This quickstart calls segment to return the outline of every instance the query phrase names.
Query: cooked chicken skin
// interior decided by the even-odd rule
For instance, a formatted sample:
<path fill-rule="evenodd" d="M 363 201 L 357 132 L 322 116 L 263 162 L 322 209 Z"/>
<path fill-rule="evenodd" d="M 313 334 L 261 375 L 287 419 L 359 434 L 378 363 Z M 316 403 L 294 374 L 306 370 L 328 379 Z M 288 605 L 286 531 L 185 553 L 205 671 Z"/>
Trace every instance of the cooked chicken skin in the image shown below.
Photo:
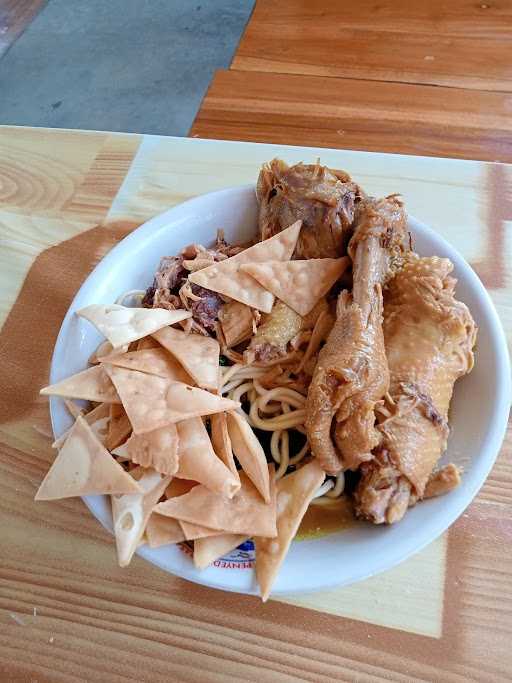
<path fill-rule="evenodd" d="M 389 283 L 384 296 L 384 335 L 390 374 L 390 389 L 380 414 L 378 429 L 383 437 L 375 458 L 361 467 L 362 477 L 355 494 L 357 514 L 376 523 L 393 523 L 402 518 L 409 505 L 424 496 L 427 483 L 438 460 L 445 448 L 449 431 L 447 420 L 450 401 L 456 379 L 469 372 L 473 365 L 473 349 L 476 337 L 476 327 L 467 307 L 453 297 L 456 281 L 449 275 L 453 267 L 450 260 L 436 257 L 422 258 L 411 254 L 402 269 Z M 442 480 L 432 479 L 428 494 L 432 495 L 437 483 L 441 487 Z M 447 471 L 452 487 L 455 481 L 453 470 Z"/>
<path fill-rule="evenodd" d="M 258 179 L 257 188 L 257 196 L 260 204 L 259 223 L 261 239 L 264 240 L 283 230 L 300 218 L 303 223 L 295 254 L 299 258 L 334 258 L 344 255 L 351 232 L 354 215 L 355 204 L 362 195 L 360 188 L 352 182 L 349 175 L 343 171 L 333 170 L 319 165 L 305 165 L 300 163 L 290 167 L 284 162 L 277 158 L 263 166 Z"/>
<path fill-rule="evenodd" d="M 325 345 L 320 353 L 308 394 L 306 428 L 312 452 L 327 473 L 335 474 L 344 469 L 357 469 L 360 464 L 373 458 L 372 451 L 378 444 L 380 436 L 375 427 L 375 406 L 388 390 L 389 376 L 382 330 L 382 286 L 392 270 L 398 257 L 409 248 L 409 237 L 406 227 L 406 215 L 401 202 L 395 195 L 381 200 L 367 199 L 358 203 L 354 234 L 347 249 L 353 261 L 353 293 L 342 292 L 338 300 L 337 319 Z"/>

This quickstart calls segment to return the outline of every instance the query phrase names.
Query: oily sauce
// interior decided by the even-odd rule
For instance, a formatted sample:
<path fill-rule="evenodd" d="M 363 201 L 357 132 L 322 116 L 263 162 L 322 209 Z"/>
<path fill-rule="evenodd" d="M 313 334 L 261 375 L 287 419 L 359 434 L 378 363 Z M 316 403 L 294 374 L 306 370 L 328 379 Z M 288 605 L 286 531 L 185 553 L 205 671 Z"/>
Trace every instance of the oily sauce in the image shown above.
<path fill-rule="evenodd" d="M 331 502 L 320 505 L 310 505 L 302 521 L 296 536 L 296 540 L 301 540 L 317 538 L 352 527 L 357 521 L 354 515 L 352 503 L 348 496 L 342 496 L 341 498 L 335 499 Z"/>

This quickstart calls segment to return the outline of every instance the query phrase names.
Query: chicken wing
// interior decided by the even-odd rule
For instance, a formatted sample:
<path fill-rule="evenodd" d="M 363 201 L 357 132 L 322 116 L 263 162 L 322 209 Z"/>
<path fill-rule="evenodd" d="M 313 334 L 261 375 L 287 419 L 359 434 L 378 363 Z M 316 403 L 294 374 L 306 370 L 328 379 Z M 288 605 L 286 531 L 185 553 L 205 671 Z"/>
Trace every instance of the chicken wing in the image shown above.
<path fill-rule="evenodd" d="M 362 463 L 372 458 L 372 451 L 379 443 L 379 434 L 375 427 L 375 406 L 388 390 L 389 378 L 382 328 L 382 286 L 403 253 L 409 249 L 409 235 L 406 228 L 406 215 L 401 201 L 394 195 L 380 200 L 368 199 L 362 200 L 357 207 L 354 233 L 347 248 L 353 262 L 353 294 L 343 291 L 338 299 L 337 319 L 324 347 L 320 353 L 308 394 L 306 428 L 312 452 L 327 473 L 334 474 L 343 469 L 356 469 Z"/>
<path fill-rule="evenodd" d="M 302 228 L 295 253 L 298 258 L 334 258 L 344 255 L 352 230 L 355 205 L 363 193 L 344 171 L 333 170 L 319 165 L 305 165 L 300 163 L 290 167 L 284 162 L 277 158 L 263 166 L 258 179 L 257 188 L 257 195 L 260 205 L 259 224 L 262 241 L 286 228 L 298 219 L 302 220 Z"/>
<path fill-rule="evenodd" d="M 410 254 L 402 270 L 390 281 L 384 296 L 384 335 L 390 374 L 390 390 L 380 414 L 378 429 L 383 437 L 374 461 L 361 465 L 362 477 L 355 493 L 356 514 L 375 523 L 393 523 L 402 518 L 409 505 L 425 496 L 425 487 L 440 456 L 445 449 L 449 430 L 447 420 L 450 401 L 456 379 L 469 372 L 473 365 L 473 349 L 476 337 L 476 327 L 467 307 L 455 299 L 454 290 L 456 282 L 449 274 L 453 267 L 450 260 L 436 257 L 423 258 Z"/>

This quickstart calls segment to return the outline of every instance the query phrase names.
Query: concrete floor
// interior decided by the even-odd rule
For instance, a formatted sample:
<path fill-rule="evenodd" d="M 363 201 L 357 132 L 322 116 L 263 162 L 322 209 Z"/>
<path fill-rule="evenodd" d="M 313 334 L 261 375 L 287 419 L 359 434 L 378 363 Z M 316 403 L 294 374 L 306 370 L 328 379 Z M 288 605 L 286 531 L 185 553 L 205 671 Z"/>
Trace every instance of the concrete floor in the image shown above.
<path fill-rule="evenodd" d="M 69 0 L 49 0 L 48 4 L 0 61 L 0 124 L 10 124 L 124 131 L 186 136 L 215 69 L 228 67 L 254 4 L 253 0 Z"/>

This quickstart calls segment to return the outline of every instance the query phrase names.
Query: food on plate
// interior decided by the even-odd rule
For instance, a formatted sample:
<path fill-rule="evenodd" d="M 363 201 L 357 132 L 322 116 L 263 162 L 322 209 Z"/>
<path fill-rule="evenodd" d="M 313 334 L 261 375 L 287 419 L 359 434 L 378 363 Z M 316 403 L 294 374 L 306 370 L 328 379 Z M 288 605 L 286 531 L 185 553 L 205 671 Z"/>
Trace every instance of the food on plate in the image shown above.
<path fill-rule="evenodd" d="M 37 501 L 96 494 L 110 495 L 119 565 L 127 566 L 141 543 L 156 548 L 176 543 L 193 550 L 193 563 L 200 570 L 252 538 L 256 549 L 255 570 L 263 601 L 267 599 L 294 538 L 313 510 L 338 510 L 344 526 L 349 513 L 356 523 L 395 523 L 418 501 L 447 493 L 460 483 L 461 473 L 455 464 L 437 465 L 446 446 L 450 400 L 456 379 L 472 370 L 476 328 L 468 308 L 456 299 L 450 261 L 434 256 L 421 258 L 414 253 L 403 202 L 396 194 L 379 199 L 368 196 L 347 174 L 314 164 L 291 166 L 276 159 L 263 167 L 258 181 L 259 235 L 249 244 L 229 245 L 220 230 L 212 246 L 188 245 L 177 255 L 163 255 L 152 285 L 145 291 L 129 291 L 112 304 L 92 304 L 76 312 L 85 327 L 90 323 L 106 338 L 89 358 L 89 368 L 41 390 L 42 394 L 64 397 L 74 424 L 53 442 L 58 454 L 36 495 Z M 74 398 L 91 402 L 88 410 L 73 402 Z M 135 307 L 123 305 L 130 298 Z"/>
<path fill-rule="evenodd" d="M 356 491 L 356 512 L 375 523 L 394 522 L 402 518 L 409 506 L 423 497 L 428 480 L 446 445 L 449 432 L 448 411 L 455 381 L 472 369 L 476 327 L 467 306 L 455 299 L 454 292 L 456 281 L 449 275 L 453 268 L 450 260 L 436 257 L 420 258 L 412 253 L 387 287 L 384 305 L 384 332 L 390 375 L 390 386 L 383 405 L 377 409 L 378 429 L 381 437 L 374 460 L 362 466 L 362 477 Z"/>
<path fill-rule="evenodd" d="M 389 378 L 382 328 L 383 301 L 382 290 L 392 272 L 393 264 L 409 246 L 409 235 L 406 229 L 406 217 L 402 202 L 395 195 L 381 200 L 364 199 L 357 205 L 353 233 L 347 249 L 353 264 L 353 283 L 352 294 L 344 290 L 339 296 L 337 306 L 337 319 L 317 362 L 308 394 L 306 427 L 312 452 L 329 474 L 336 474 L 343 469 L 356 470 L 361 463 L 372 459 L 372 450 L 379 444 L 379 436 L 375 427 L 375 407 L 388 390 Z"/>
<path fill-rule="evenodd" d="M 352 232 L 355 206 L 362 196 L 362 192 L 358 185 L 354 183 L 346 172 L 327 168 L 318 163 L 309 165 L 300 163 L 289 167 L 283 160 L 275 159 L 262 167 L 257 184 L 257 194 L 260 206 L 259 211 L 259 226 L 261 239 L 265 240 L 284 229 L 296 220 L 303 221 L 303 227 L 296 249 L 296 258 L 336 258 L 343 254 Z"/>

